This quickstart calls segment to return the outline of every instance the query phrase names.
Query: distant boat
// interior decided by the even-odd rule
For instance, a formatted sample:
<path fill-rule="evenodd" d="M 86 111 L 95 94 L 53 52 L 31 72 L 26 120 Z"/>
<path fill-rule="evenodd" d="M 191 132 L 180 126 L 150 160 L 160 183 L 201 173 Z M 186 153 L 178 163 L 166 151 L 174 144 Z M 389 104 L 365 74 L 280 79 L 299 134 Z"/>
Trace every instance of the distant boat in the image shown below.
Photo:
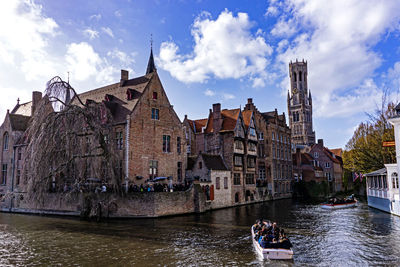
<path fill-rule="evenodd" d="M 274 248 L 262 248 L 259 243 L 255 238 L 254 228 L 252 225 L 251 230 L 251 231 L 253 243 L 257 252 L 262 258 L 262 259 L 281 260 L 288 260 L 293 259 L 293 251 L 292 249 Z"/>
<path fill-rule="evenodd" d="M 321 208 L 326 209 L 340 209 L 352 207 L 355 207 L 357 203 L 357 201 L 354 197 L 353 195 L 352 195 L 347 198 L 343 200 L 336 201 L 334 202 L 330 201 L 323 203 L 320 204 Z"/>

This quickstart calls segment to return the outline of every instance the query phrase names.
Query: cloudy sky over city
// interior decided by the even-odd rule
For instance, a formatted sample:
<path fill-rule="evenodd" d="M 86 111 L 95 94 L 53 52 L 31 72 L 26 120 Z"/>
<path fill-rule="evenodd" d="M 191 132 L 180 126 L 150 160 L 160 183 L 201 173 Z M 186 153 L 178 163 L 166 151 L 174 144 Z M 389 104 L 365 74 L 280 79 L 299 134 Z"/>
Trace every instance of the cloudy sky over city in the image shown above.
<path fill-rule="evenodd" d="M 322 137 L 329 148 L 344 147 L 357 125 L 380 104 L 384 91 L 394 103 L 399 101 L 400 73 L 400 3 L 396 0 L 370 0 L 366 1 L 352 0 L 291 0 L 283 1 L 145 0 L 89 1 L 12 0 L 0 2 L 0 115 L 3 119 L 7 109 L 13 109 L 19 97 L 22 102 L 30 101 L 32 90 L 44 91 L 46 82 L 56 75 L 66 79 L 69 71 L 71 84 L 79 93 L 119 81 L 121 68 L 129 70 L 131 78 L 145 73 L 150 50 L 151 34 L 158 72 L 170 101 L 181 119 L 186 114 L 193 119 L 205 118 L 213 103 L 221 102 L 223 108 L 237 108 L 246 104 L 248 98 L 252 98 L 259 111 L 269 111 L 276 109 L 287 114 L 288 66 L 289 61 L 304 60 L 308 62 L 308 83 L 313 97 L 314 127 L 318 139 Z"/>

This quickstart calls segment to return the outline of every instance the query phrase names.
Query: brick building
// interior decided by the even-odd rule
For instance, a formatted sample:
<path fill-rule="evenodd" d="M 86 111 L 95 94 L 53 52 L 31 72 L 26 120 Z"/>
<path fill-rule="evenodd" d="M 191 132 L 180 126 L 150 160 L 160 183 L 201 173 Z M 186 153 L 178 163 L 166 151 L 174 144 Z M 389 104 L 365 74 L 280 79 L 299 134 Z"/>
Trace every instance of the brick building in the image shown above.
<path fill-rule="evenodd" d="M 119 82 L 89 91 L 78 95 L 83 102 L 88 101 L 102 102 L 109 108 L 115 119 L 114 131 L 113 135 L 106 138 L 113 141 L 123 158 L 120 167 L 123 171 L 124 180 L 136 184 L 142 184 L 148 179 L 159 177 L 167 177 L 175 183 L 182 183 L 186 166 L 186 140 L 181 122 L 169 101 L 158 75 L 151 50 L 146 75 L 130 79 L 128 71 L 121 69 L 121 78 Z M 72 99 L 73 103 L 78 104 L 78 100 Z"/>
<path fill-rule="evenodd" d="M 293 156 L 294 172 L 295 180 L 302 180 L 306 182 L 314 181 L 318 183 L 325 182 L 328 184 L 328 188 L 330 192 L 337 192 L 343 190 L 343 166 L 342 159 L 339 155 L 335 155 L 332 151 L 325 147 L 322 139 L 318 139 L 318 143 L 313 145 L 307 152 L 301 152 L 299 148 Z"/>
<path fill-rule="evenodd" d="M 250 97 L 243 111 L 252 111 L 257 125 L 258 141 L 257 168 L 257 180 L 259 185 L 266 185 L 268 189 L 267 193 L 271 195 L 275 198 L 286 198 L 292 196 L 292 185 L 293 181 L 292 168 L 291 145 L 291 132 L 286 122 L 285 114 L 278 114 L 277 110 L 270 112 L 259 112 Z"/>
<path fill-rule="evenodd" d="M 20 104 L 18 99 L 16 106 L 11 111 L 7 110 L 6 116 L 0 128 L 0 141 L 1 145 L 0 164 L 1 169 L 0 184 L 0 197 L 12 192 L 16 193 L 25 192 L 26 181 L 23 181 L 22 176 L 24 153 L 26 146 L 24 134 L 29 125 L 29 121 L 34 113 L 36 108 L 42 100 L 42 93 L 34 91 L 32 94 L 32 101 Z M 3 201 L 8 203 L 3 203 L 0 205 L 2 208 L 7 207 L 11 207 L 15 205 L 15 201 L 19 202 L 20 198 L 4 198 Z M 49 107 L 51 110 L 51 106 L 49 103 Z"/>
<path fill-rule="evenodd" d="M 307 78 L 308 74 L 307 66 L 307 62 L 298 62 L 296 59 L 296 62 L 289 62 L 290 88 L 290 93 L 288 92 L 287 100 L 289 119 L 289 126 L 290 124 L 292 143 L 301 148 L 315 144 L 315 132 L 313 131 L 312 112 L 312 99 L 310 90 L 308 88 Z"/>
<path fill-rule="evenodd" d="M 253 201 L 256 194 L 256 169 L 257 147 L 257 136 L 256 127 L 252 111 L 242 111 L 239 109 L 227 109 L 221 110 L 221 104 L 213 104 L 213 109 L 210 109 L 208 118 L 199 120 L 189 120 L 185 115 L 186 136 L 194 136 L 195 138 L 190 142 L 194 143 L 195 149 L 191 149 L 191 155 L 195 155 L 195 153 L 203 153 L 215 155 L 220 155 L 223 159 L 227 167 L 231 172 L 231 177 L 229 177 L 229 182 L 232 187 L 232 203 L 239 203 L 247 201 Z"/>

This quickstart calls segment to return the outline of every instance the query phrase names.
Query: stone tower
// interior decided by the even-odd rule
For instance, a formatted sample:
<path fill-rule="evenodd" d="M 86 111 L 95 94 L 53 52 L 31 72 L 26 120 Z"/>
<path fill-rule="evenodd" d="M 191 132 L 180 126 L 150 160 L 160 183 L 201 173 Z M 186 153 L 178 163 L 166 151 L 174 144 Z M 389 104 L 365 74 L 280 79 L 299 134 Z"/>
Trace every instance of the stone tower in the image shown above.
<path fill-rule="evenodd" d="M 312 118 L 312 100 L 311 93 L 308 89 L 307 78 L 308 73 L 307 70 L 307 62 L 302 61 L 298 63 L 297 59 L 296 62 L 289 62 L 290 88 L 290 93 L 288 92 L 287 100 L 288 104 L 289 123 L 291 131 L 292 143 L 301 148 L 315 144 L 315 132 L 313 131 Z"/>

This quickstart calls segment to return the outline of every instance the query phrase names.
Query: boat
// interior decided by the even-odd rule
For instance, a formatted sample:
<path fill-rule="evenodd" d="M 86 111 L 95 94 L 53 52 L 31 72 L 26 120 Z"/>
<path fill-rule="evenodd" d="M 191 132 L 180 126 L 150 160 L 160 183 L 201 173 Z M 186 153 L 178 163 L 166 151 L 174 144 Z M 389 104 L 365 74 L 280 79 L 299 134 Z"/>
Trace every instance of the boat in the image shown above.
<path fill-rule="evenodd" d="M 352 207 L 355 207 L 357 203 L 357 201 L 354 197 L 353 195 L 352 195 L 347 198 L 341 201 L 339 201 L 336 203 L 333 201 L 325 202 L 320 204 L 321 208 L 326 209 L 340 209 Z"/>
<path fill-rule="evenodd" d="M 274 248 L 262 248 L 258 241 L 256 240 L 255 239 L 254 227 L 252 225 L 251 230 L 251 231 L 253 243 L 257 252 L 262 258 L 262 259 L 281 260 L 288 260 L 293 259 L 293 251 L 292 249 Z"/>

